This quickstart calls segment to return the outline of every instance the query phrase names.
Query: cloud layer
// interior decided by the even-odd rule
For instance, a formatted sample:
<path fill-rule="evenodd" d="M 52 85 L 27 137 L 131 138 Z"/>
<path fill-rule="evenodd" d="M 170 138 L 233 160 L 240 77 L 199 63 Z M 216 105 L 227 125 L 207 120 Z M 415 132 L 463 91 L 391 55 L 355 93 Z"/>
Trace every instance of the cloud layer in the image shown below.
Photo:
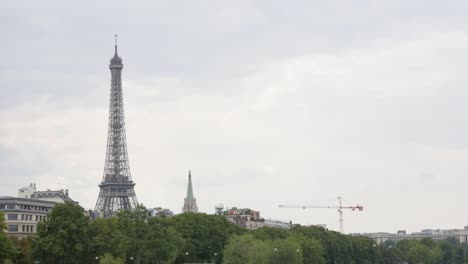
<path fill-rule="evenodd" d="M 58 1 L 46 5 L 36 2 L 3 4 L 0 15 L 2 41 L 0 45 L 0 155 L 1 195 L 16 195 L 16 189 L 34 181 L 41 188 L 69 188 L 73 198 L 86 208 L 93 208 L 99 190 L 97 185 L 101 180 L 105 154 L 110 73 L 107 67 L 113 52 L 113 34 L 119 34 L 119 52 L 124 61 L 123 80 L 130 165 L 139 200 L 147 206 L 165 206 L 179 213 L 185 193 L 188 169 L 192 169 L 195 195 L 202 211 L 213 213 L 215 203 L 257 209 L 266 217 L 308 224 L 326 224 L 333 229 L 338 229 L 338 216 L 334 210 L 277 209 L 279 203 L 314 204 L 336 204 L 335 196 L 344 195 L 348 204 L 361 203 L 366 211 L 358 213 L 345 212 L 345 230 L 350 232 L 393 231 L 400 229 L 415 231 L 424 228 L 460 228 L 468 223 L 468 211 L 463 209 L 468 167 L 468 89 L 468 58 L 467 3 L 453 0 L 450 4 L 433 1 L 364 1 L 359 4 L 333 0 L 322 4 L 305 1 L 290 2 L 252 1 L 223 2 L 193 1 L 128 4 L 123 2 L 87 2 L 75 7 Z"/>

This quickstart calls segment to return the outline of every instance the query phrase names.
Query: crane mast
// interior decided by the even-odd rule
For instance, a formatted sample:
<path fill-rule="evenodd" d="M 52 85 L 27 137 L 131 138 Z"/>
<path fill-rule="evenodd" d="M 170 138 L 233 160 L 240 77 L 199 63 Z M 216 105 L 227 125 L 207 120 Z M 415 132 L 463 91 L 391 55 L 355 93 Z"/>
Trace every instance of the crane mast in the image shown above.
<path fill-rule="evenodd" d="M 279 205 L 280 208 L 300 208 L 304 209 L 309 208 L 332 209 L 338 209 L 339 217 L 339 221 L 340 233 L 344 233 L 344 224 L 343 209 L 350 209 L 353 211 L 363 211 L 363 206 L 359 205 L 353 206 L 343 206 L 342 199 L 341 195 L 340 197 L 337 197 L 338 201 L 338 206 L 330 206 L 310 205 Z"/>

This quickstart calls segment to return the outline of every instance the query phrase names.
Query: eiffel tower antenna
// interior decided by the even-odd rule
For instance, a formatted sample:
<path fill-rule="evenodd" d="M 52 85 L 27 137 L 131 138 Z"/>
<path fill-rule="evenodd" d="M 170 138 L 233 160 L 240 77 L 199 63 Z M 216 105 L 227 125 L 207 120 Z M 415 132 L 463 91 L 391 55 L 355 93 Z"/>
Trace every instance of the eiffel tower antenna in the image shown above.
<path fill-rule="evenodd" d="M 122 59 L 117 55 L 117 35 L 115 35 L 115 55 L 111 58 L 109 67 L 111 72 L 111 84 L 109 114 L 109 120 L 107 144 L 106 156 L 102 181 L 100 185 L 100 192 L 96 204 L 95 209 L 101 216 L 106 217 L 114 215 L 118 210 L 135 208 L 138 204 L 137 198 L 134 189 L 135 184 L 132 180 L 129 164 L 126 139 L 124 114 L 123 97 L 121 78 L 121 74 L 123 67 Z"/>

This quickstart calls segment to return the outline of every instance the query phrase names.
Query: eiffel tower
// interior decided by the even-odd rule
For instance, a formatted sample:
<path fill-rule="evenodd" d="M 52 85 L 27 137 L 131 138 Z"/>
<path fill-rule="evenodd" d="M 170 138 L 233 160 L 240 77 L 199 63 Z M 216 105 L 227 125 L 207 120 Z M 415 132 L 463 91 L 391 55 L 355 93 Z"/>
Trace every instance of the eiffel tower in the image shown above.
<path fill-rule="evenodd" d="M 117 49 L 117 36 L 115 36 L 115 52 L 113 57 L 111 58 L 109 67 L 111 72 L 111 86 L 110 97 L 109 120 L 106 157 L 102 181 L 100 185 L 100 192 L 96 203 L 95 210 L 103 217 L 108 217 L 114 215 L 118 210 L 135 208 L 138 204 L 137 198 L 134 189 L 135 184 L 132 180 L 129 165 L 126 140 L 122 87 L 121 80 L 121 73 L 123 68 L 122 59 L 118 56 Z"/>

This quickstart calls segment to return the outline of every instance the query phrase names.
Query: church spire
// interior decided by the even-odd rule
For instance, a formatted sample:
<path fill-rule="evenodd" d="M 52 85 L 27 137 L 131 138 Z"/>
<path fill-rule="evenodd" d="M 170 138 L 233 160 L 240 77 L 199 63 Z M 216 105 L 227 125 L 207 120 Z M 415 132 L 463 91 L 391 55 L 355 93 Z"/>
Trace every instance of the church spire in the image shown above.
<path fill-rule="evenodd" d="M 196 213 L 198 212 L 198 208 L 196 203 L 196 199 L 193 194 L 192 179 L 191 175 L 191 171 L 189 169 L 188 182 L 186 198 L 184 200 L 184 204 L 182 210 L 183 213 L 189 213 L 187 212 Z"/>
<path fill-rule="evenodd" d="M 189 173 L 188 177 L 189 177 L 188 181 L 188 185 L 186 198 L 189 199 L 194 199 L 193 195 L 193 191 L 191 175 L 191 171 L 189 169 Z"/>

